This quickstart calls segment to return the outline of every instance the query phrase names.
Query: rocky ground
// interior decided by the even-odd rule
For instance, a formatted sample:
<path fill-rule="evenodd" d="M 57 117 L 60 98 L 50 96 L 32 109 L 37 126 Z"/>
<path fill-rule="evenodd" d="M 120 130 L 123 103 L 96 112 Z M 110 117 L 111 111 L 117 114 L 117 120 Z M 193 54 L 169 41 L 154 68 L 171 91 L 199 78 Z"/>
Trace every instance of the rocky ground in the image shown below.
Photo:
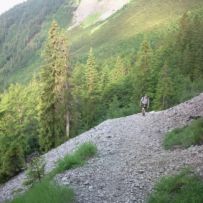
<path fill-rule="evenodd" d="M 95 21 L 101 21 L 106 19 L 115 13 L 119 10 L 125 5 L 131 1 L 129 0 L 99 0 L 101 1 L 95 0 L 82 0 L 74 13 L 73 22 L 73 27 L 80 25 L 88 16 L 97 15 L 99 15 L 98 19 Z"/>
<path fill-rule="evenodd" d="M 98 153 L 96 157 L 92 159 L 84 166 L 64 173 L 57 176 L 56 181 L 60 184 L 69 185 L 75 190 L 77 202 L 82 203 L 131 203 L 136 202 L 138 203 L 145 202 L 155 183 L 161 176 L 175 173 L 185 166 L 190 166 L 201 175 L 203 175 L 203 146 L 193 146 L 186 150 L 177 149 L 173 151 L 167 151 L 162 148 L 162 143 L 165 133 L 177 127 L 182 127 L 198 116 L 203 116 L 203 93 L 193 99 L 168 110 L 159 112 L 150 112 L 144 117 L 139 114 L 117 119 L 108 120 L 87 132 L 69 141 L 57 148 L 44 155 L 47 162 L 46 170 L 49 171 L 53 168 L 57 160 L 74 149 L 83 142 L 90 141 L 96 144 L 98 148 Z M 22 188 L 22 182 L 25 176 L 22 174 L 10 181 L 0 188 L 0 202 L 12 197 L 13 191 Z"/>

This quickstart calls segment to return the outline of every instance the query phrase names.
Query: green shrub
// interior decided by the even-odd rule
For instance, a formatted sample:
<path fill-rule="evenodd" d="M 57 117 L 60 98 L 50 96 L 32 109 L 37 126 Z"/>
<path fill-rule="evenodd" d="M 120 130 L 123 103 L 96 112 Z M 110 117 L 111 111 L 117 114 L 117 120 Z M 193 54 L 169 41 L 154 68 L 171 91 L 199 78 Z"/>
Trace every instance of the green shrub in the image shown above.
<path fill-rule="evenodd" d="M 63 186 L 56 185 L 49 181 L 45 179 L 41 182 L 39 182 L 36 184 L 28 191 L 22 195 L 14 199 L 11 203 L 69 203 L 74 202 L 74 195 L 72 190 L 66 187 L 61 187 Z"/>
<path fill-rule="evenodd" d="M 203 201 L 203 182 L 200 178 L 199 176 L 188 170 L 184 170 L 179 174 L 175 176 L 170 176 L 162 178 L 159 183 L 155 186 L 155 190 L 154 191 L 151 195 L 148 201 L 148 203 L 202 203 Z"/>
<path fill-rule="evenodd" d="M 201 118 L 196 120 L 195 120 L 188 126 L 180 129 L 176 129 L 171 132 L 169 132 L 166 136 L 164 140 L 164 145 L 165 149 L 171 149 L 176 147 L 180 147 L 187 148 L 191 146 L 192 145 L 199 145 L 203 143 L 203 119 Z"/>
<path fill-rule="evenodd" d="M 97 150 L 96 146 L 94 144 L 87 142 L 89 143 L 85 143 L 78 147 L 78 148 L 73 154 L 65 156 L 64 159 L 60 160 L 59 161 L 54 173 L 61 173 L 66 170 L 68 170 L 75 167 L 80 166 L 84 164 L 86 160 L 92 157 L 96 154 Z"/>
<path fill-rule="evenodd" d="M 35 183 L 36 182 L 37 182 L 41 181 L 45 174 L 45 162 L 43 158 L 41 157 L 34 157 L 29 164 L 28 167 L 26 171 L 26 175 L 27 177 L 24 183 L 24 185 L 31 185 Z"/>

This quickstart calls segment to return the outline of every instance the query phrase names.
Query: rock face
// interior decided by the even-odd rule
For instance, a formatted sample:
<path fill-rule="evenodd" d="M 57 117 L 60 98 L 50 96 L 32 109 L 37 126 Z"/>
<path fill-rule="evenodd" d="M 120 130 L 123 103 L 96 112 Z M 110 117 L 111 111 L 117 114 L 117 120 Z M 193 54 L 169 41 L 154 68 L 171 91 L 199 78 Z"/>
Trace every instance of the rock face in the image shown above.
<path fill-rule="evenodd" d="M 194 118 L 198 116 L 203 116 L 203 93 L 191 100 L 172 108 L 164 111 L 147 113 L 146 117 L 141 116 L 141 114 L 106 121 L 94 128 L 69 141 L 55 149 L 44 155 L 47 162 L 46 170 L 49 171 L 53 168 L 57 160 L 73 150 L 79 145 L 87 141 L 90 141 L 96 144 L 98 148 L 98 152 L 97 156 L 89 161 L 85 166 L 59 174 L 55 179 L 59 184 L 68 185 L 73 188 L 76 194 L 77 202 L 82 203 L 105 203 L 122 203 L 145 202 L 155 183 L 161 176 L 174 173 L 186 166 L 191 166 L 203 176 L 203 146 L 193 146 L 188 149 L 183 150 L 179 149 L 172 151 L 165 151 L 162 146 L 163 138 L 166 132 L 175 128 L 184 126 L 190 122 Z M 12 197 L 13 191 L 23 187 L 21 185 L 25 176 L 23 173 L 0 188 L 0 203 Z"/>
<path fill-rule="evenodd" d="M 97 21 L 106 19 L 119 10 L 126 4 L 131 0 L 81 0 L 80 4 L 79 5 L 74 14 L 73 23 L 73 27 L 78 25 L 82 23 L 88 16 L 97 15 L 98 15 L 98 17 Z"/>

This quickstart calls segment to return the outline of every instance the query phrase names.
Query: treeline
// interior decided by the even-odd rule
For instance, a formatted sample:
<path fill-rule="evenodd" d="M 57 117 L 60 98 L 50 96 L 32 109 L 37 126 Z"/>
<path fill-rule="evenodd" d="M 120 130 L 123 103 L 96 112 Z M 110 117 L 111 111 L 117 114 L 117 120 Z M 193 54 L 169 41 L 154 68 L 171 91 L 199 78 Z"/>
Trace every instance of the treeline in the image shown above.
<path fill-rule="evenodd" d="M 141 96 L 146 92 L 149 96 L 151 101 L 150 108 L 154 110 L 158 110 L 165 109 L 193 96 L 203 90 L 203 46 L 203 23 L 202 9 L 193 12 L 187 12 L 181 18 L 177 29 L 166 37 L 155 44 L 152 45 L 147 38 L 142 42 L 139 49 L 135 55 L 128 55 L 122 54 L 116 57 L 104 59 L 102 62 L 96 56 L 93 49 L 91 48 L 85 63 L 78 61 L 71 66 L 67 46 L 68 42 L 65 35 L 60 29 L 54 21 L 50 29 L 48 39 L 42 56 L 43 64 L 40 74 L 34 77 L 28 86 L 17 85 L 11 85 L 0 97 L 0 182 L 4 181 L 16 174 L 25 166 L 26 160 L 32 153 L 36 151 L 45 152 L 65 141 L 70 137 L 73 137 L 106 119 L 129 115 L 140 111 L 139 102 Z"/>

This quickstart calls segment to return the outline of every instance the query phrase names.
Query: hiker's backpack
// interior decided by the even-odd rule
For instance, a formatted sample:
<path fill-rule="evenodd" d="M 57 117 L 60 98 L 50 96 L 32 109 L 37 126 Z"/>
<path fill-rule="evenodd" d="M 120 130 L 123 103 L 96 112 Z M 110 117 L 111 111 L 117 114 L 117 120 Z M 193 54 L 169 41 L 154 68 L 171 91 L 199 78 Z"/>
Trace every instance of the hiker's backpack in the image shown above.
<path fill-rule="evenodd" d="M 148 96 L 147 98 L 143 97 L 141 99 L 141 103 L 145 105 L 149 104 L 148 103 Z"/>

